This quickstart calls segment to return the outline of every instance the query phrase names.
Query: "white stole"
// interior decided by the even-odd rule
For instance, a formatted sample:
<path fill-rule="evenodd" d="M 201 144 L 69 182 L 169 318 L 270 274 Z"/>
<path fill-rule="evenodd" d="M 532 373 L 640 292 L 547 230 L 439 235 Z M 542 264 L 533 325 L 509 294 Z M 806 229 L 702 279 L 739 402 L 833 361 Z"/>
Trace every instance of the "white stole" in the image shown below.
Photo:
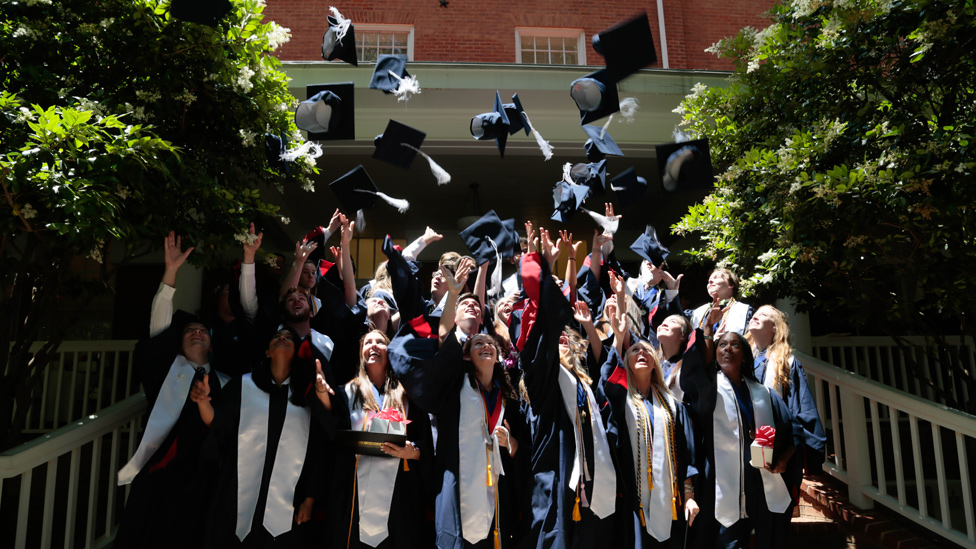
<path fill-rule="evenodd" d="M 197 365 L 187 360 L 182 354 L 178 354 L 171 365 L 162 383 L 138 448 L 129 461 L 117 474 L 117 482 L 119 486 L 129 484 L 159 448 L 177 422 L 190 390 Z M 222 387 L 229 378 L 218 372 L 219 381 Z M 211 369 L 208 363 L 202 367 L 209 373 Z"/>
<path fill-rule="evenodd" d="M 256 386 L 249 373 L 242 377 L 240 420 L 238 433 L 237 484 L 237 512 L 236 535 L 242 542 L 252 528 L 252 522 L 260 491 L 268 440 L 270 395 Z M 306 456 L 310 428 L 311 414 L 310 409 L 294 405 L 289 399 L 286 408 L 285 418 L 274 459 L 264 515 L 263 525 L 274 538 L 291 530 L 294 512 L 294 495 Z"/>
<path fill-rule="evenodd" d="M 498 440 L 494 433 L 495 426 L 503 425 L 505 400 L 501 399 L 501 408 L 496 425 L 486 425 L 486 407 L 480 390 L 473 388 L 466 374 L 462 382 L 459 396 L 460 407 L 458 441 L 459 447 L 458 482 L 460 498 L 459 504 L 463 536 L 469 543 L 474 544 L 488 537 L 495 512 L 495 492 L 499 476 L 503 474 Z M 490 443 L 492 486 L 488 486 L 487 477 L 488 456 L 486 450 Z"/>
<path fill-rule="evenodd" d="M 666 437 L 668 431 L 667 416 L 662 406 L 668 405 L 672 410 L 672 415 L 676 416 L 674 401 L 670 396 L 666 396 L 667 403 L 662 403 L 658 400 L 656 392 L 652 391 L 653 415 L 654 424 L 652 445 L 653 491 L 648 486 L 645 465 L 647 456 L 642 456 L 638 463 L 638 414 L 637 405 L 643 406 L 643 401 L 639 404 L 628 396 L 626 412 L 627 427 L 631 442 L 632 459 L 635 469 L 635 478 L 642 479 L 637 488 L 640 493 L 647 533 L 662 543 L 670 538 L 672 521 L 673 487 L 674 480 L 670 464 L 670 450 Z"/>
<path fill-rule="evenodd" d="M 736 300 L 730 307 L 724 318 L 727 332 L 735 332 L 740 334 L 744 334 L 746 327 L 746 317 L 750 305 Z M 695 310 L 692 316 L 692 323 L 693 327 L 698 327 L 712 306 L 711 302 L 701 306 Z"/>
<path fill-rule="evenodd" d="M 589 419 L 593 435 L 594 454 L 593 459 L 595 469 L 592 473 L 593 485 L 593 493 L 590 499 L 590 508 L 601 520 L 614 512 L 616 493 L 616 473 L 612 463 L 610 450 L 603 424 L 599 417 L 599 410 L 589 385 L 583 384 L 589 411 Z M 565 409 L 571 422 L 575 425 L 578 413 L 577 398 L 577 377 L 561 364 L 559 367 L 558 382 Z M 574 429 L 575 451 L 572 470 L 569 477 L 569 488 L 575 492 L 582 476 L 584 464 L 579 461 L 583 442 L 579 437 L 579 430 Z"/>
<path fill-rule="evenodd" d="M 388 527 L 392 498 L 398 473 L 400 460 L 377 456 L 359 455 L 356 468 L 360 542 L 375 548 L 389 536 Z M 368 431 L 367 419 L 371 421 L 368 411 L 364 411 L 361 404 L 352 407 L 356 390 L 351 382 L 345 385 L 350 410 L 351 428 L 355 431 Z M 383 397 L 371 383 L 370 386 L 379 408 L 383 409 Z"/>
<path fill-rule="evenodd" d="M 740 434 L 743 424 L 739 416 L 739 408 L 732 382 L 720 371 L 717 375 L 717 398 L 713 418 L 713 443 L 715 455 L 715 518 L 727 528 L 745 516 L 744 498 L 740 498 L 740 494 L 744 494 L 744 487 L 739 482 L 744 482 L 743 465 L 743 444 L 749 444 Z M 772 473 L 765 469 L 760 469 L 767 506 L 770 512 L 781 513 L 788 508 L 791 498 L 782 475 Z M 765 425 L 775 426 L 770 394 L 765 387 L 747 378 L 742 379 L 749 389 L 753 404 L 756 428 Z"/>

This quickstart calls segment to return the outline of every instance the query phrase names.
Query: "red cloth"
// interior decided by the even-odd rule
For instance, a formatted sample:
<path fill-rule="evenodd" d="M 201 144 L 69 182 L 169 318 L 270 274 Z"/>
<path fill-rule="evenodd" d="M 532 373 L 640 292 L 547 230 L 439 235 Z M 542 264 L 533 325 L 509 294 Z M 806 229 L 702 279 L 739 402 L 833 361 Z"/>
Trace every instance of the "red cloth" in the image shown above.
<path fill-rule="evenodd" d="M 628 387 L 626 371 L 623 367 L 617 366 L 607 381 L 621 386 L 624 388 Z"/>
<path fill-rule="evenodd" d="M 177 453 L 177 447 L 178 437 L 174 439 L 173 443 L 167 451 L 163 458 L 157 463 L 153 465 L 148 469 L 150 473 L 163 469 L 168 465 L 170 461 L 176 457 Z"/>
<path fill-rule="evenodd" d="M 521 268 L 521 274 L 523 285 L 523 290 L 528 297 L 522 314 L 519 338 L 515 345 L 521 352 L 535 322 L 538 313 L 541 285 L 542 259 L 537 251 L 523 256 Z"/>
<path fill-rule="evenodd" d="M 387 408 L 373 416 L 373 419 L 384 419 L 393 422 L 398 422 L 408 424 L 412 421 L 405 419 L 399 410 L 392 408 Z"/>
<path fill-rule="evenodd" d="M 493 410 L 488 419 L 489 430 L 493 431 L 495 426 L 497 426 L 502 407 L 502 395 L 500 389 L 496 394 L 496 401 Z M 487 409 L 487 395 L 482 389 L 481 394 L 486 403 L 486 411 Z"/>

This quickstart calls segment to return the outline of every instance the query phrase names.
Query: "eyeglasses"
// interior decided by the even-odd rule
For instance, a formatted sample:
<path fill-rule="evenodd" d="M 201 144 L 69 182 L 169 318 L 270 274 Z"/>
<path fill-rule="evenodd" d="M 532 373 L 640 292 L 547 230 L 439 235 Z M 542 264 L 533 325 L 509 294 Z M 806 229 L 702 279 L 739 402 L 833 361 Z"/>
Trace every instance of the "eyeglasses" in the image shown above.
<path fill-rule="evenodd" d="M 432 279 L 445 279 L 445 278 L 442 272 L 438 269 L 433 272 L 431 276 Z"/>

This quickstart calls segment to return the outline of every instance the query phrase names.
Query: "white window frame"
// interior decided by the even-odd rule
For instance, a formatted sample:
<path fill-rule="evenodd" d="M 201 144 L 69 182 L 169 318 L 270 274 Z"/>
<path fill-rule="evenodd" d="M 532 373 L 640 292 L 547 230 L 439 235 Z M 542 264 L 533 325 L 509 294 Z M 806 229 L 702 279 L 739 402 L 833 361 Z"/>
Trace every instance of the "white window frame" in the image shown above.
<path fill-rule="evenodd" d="M 357 51 L 359 43 L 358 41 L 361 33 L 398 33 L 408 32 L 407 45 L 407 61 L 414 61 L 414 25 L 392 24 L 354 23 L 355 31 L 357 35 Z"/>
<path fill-rule="evenodd" d="M 516 27 L 515 32 L 515 39 L 516 63 L 522 64 L 522 51 L 521 40 L 523 36 L 529 37 L 577 38 L 577 65 L 586 65 L 586 50 L 585 29 L 579 29 L 556 28 L 536 27 Z"/>

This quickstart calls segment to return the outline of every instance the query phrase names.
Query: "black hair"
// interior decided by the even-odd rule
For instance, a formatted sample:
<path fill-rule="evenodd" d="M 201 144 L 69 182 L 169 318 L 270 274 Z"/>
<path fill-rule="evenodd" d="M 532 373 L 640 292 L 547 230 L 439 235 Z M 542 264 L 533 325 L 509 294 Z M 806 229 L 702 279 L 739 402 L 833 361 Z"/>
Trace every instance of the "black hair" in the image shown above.
<path fill-rule="evenodd" d="M 304 407 L 308 406 L 307 396 L 315 390 L 313 386 L 315 379 L 314 369 L 307 361 L 298 355 L 301 337 L 291 327 L 284 327 L 275 331 L 269 342 L 281 332 L 286 331 L 291 334 L 294 345 L 294 352 L 291 358 L 290 363 L 289 400 L 294 405 Z M 262 390 L 269 393 L 275 382 L 271 373 L 271 357 L 265 357 L 252 368 L 252 381 Z"/>
<path fill-rule="evenodd" d="M 746 378 L 758 382 L 755 372 L 754 361 L 755 361 L 751 346 L 744 336 L 736 332 L 727 332 L 715 340 L 715 350 L 716 350 L 714 363 L 716 371 L 720 370 L 718 363 L 718 344 L 723 338 L 730 337 L 735 337 L 738 339 L 743 355 L 742 363 L 740 367 L 741 375 Z"/>

